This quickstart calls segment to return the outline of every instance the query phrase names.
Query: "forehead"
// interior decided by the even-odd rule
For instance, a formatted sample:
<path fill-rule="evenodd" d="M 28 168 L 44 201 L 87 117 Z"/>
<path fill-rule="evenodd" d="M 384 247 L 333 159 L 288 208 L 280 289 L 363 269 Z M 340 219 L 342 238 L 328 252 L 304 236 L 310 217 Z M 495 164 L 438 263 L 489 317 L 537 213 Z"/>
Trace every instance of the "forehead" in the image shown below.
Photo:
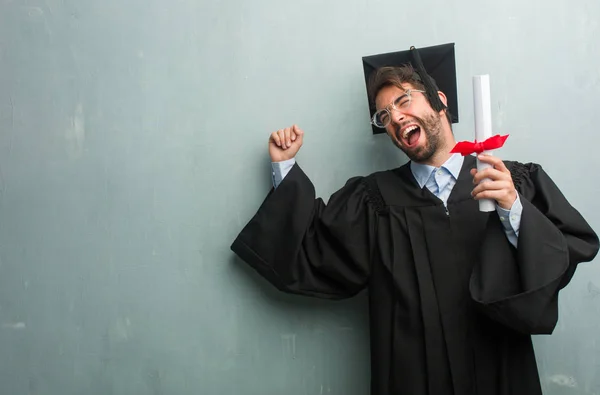
<path fill-rule="evenodd" d="M 377 109 L 385 108 L 399 96 L 405 94 L 407 89 L 415 89 L 411 84 L 407 83 L 403 83 L 401 88 L 395 85 L 389 85 L 385 86 L 379 90 L 375 98 L 375 104 Z"/>

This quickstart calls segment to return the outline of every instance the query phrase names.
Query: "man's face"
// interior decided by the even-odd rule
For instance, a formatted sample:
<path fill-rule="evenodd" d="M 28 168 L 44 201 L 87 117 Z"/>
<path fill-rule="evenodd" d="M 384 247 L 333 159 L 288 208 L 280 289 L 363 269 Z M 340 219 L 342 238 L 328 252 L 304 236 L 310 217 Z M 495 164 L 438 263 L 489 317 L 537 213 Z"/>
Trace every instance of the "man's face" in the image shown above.
<path fill-rule="evenodd" d="M 408 84 L 404 84 L 402 89 L 395 86 L 386 86 L 379 91 L 376 97 L 376 104 L 377 110 L 387 107 L 391 113 L 391 122 L 386 128 L 387 133 L 394 143 L 413 161 L 419 163 L 427 162 L 444 144 L 441 115 L 433 110 L 426 98 L 425 93 L 415 92 L 415 88 Z M 407 108 L 400 110 L 393 109 L 389 105 L 399 97 L 406 94 L 407 89 L 412 89 L 411 97 L 412 101 Z"/>

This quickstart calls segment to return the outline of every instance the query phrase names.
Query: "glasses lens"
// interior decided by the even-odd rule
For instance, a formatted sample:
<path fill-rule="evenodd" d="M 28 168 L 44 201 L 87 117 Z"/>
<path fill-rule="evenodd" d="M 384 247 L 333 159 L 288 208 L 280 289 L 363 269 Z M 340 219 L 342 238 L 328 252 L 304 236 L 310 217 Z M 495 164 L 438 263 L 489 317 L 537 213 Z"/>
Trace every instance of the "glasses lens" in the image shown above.
<path fill-rule="evenodd" d="M 403 109 L 407 108 L 410 104 L 411 100 L 410 91 L 408 93 L 399 97 L 395 100 L 394 105 L 397 109 Z"/>
<path fill-rule="evenodd" d="M 390 118 L 389 112 L 385 109 L 384 109 L 382 110 L 381 110 L 376 113 L 375 114 L 373 118 L 373 123 L 378 127 L 382 128 L 386 127 L 389 122 Z"/>

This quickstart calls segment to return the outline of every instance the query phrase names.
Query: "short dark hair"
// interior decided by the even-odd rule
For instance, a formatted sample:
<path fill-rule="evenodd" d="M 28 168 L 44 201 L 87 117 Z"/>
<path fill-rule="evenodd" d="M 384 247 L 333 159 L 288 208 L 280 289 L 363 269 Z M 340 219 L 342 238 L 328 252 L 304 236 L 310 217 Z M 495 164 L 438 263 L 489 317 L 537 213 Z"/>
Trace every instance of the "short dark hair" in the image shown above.
<path fill-rule="evenodd" d="M 369 105 L 374 112 L 376 108 L 375 100 L 377 95 L 382 88 L 389 86 L 395 86 L 401 89 L 404 89 L 402 84 L 410 84 L 415 88 L 421 90 L 426 90 L 421 78 L 410 63 L 400 66 L 391 66 L 381 67 L 374 71 L 369 78 L 367 90 L 369 101 Z M 445 110 L 446 117 L 451 128 L 452 126 L 452 117 L 447 107 Z M 428 102 L 431 103 L 427 94 L 424 94 Z M 436 86 L 435 82 L 432 78 L 435 87 Z"/>

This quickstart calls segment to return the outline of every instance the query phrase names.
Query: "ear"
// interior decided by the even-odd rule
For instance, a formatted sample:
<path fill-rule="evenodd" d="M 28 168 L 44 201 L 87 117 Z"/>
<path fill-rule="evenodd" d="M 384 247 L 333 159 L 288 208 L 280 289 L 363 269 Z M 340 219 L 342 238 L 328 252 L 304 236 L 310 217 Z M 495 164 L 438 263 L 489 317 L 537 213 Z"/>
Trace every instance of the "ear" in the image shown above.
<path fill-rule="evenodd" d="M 439 97 L 443 104 L 447 107 L 447 99 L 444 93 L 440 91 L 437 92 Z"/>

